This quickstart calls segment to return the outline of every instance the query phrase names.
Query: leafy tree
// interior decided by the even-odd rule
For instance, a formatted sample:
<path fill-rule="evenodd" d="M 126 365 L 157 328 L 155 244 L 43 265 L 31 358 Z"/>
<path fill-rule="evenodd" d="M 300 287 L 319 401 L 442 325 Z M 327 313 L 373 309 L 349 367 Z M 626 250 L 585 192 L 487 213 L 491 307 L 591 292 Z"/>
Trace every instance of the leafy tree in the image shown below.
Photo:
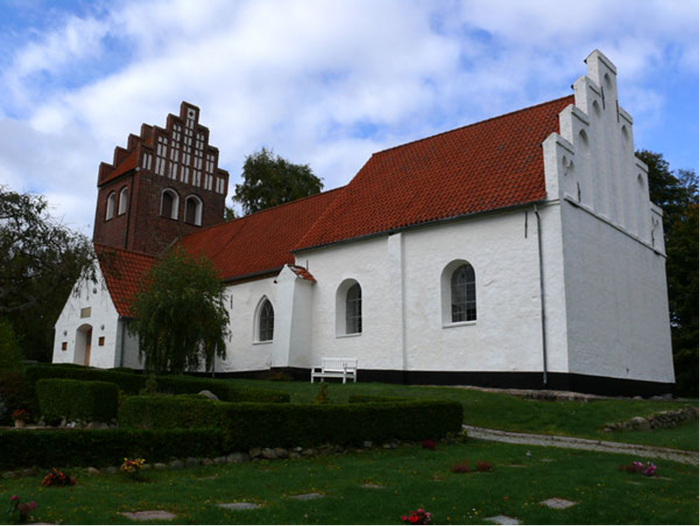
<path fill-rule="evenodd" d="M 203 362 L 209 370 L 215 357 L 225 358 L 225 339 L 228 335 L 229 316 L 224 304 L 223 295 L 224 289 L 211 262 L 203 256 L 195 258 L 177 246 L 167 252 L 162 261 L 155 265 L 143 278 L 132 306 L 136 316 L 129 329 L 138 335 L 140 344 L 140 356 L 145 358 L 145 367 L 147 371 L 158 374 L 177 373 L 197 370 Z"/>
<path fill-rule="evenodd" d="M 86 237 L 72 231 L 49 217 L 46 199 L 34 194 L 14 192 L 0 185 L 0 312 L 13 326 L 26 357 L 43 361 L 50 360 L 53 343 L 53 327 L 75 282 L 86 269 L 91 269 L 94 256 L 92 245 Z"/>
<path fill-rule="evenodd" d="M 699 302 L 698 261 L 698 176 L 694 171 L 684 170 L 672 171 L 668 162 L 659 154 L 644 150 L 637 152 L 637 156 L 646 163 L 649 168 L 650 199 L 664 210 L 664 227 L 667 258 L 666 264 L 670 313 L 677 384 L 677 391 L 682 394 L 698 396 L 698 306 Z"/>
<path fill-rule="evenodd" d="M 300 198 L 319 193 L 323 188 L 322 180 L 314 175 L 309 165 L 298 165 L 289 162 L 279 156 L 275 157 L 272 151 L 262 147 L 262 150 L 246 157 L 242 174 L 243 182 L 235 186 L 233 201 L 240 203 L 245 215 L 295 200 Z"/>
<path fill-rule="evenodd" d="M 671 171 L 669 162 L 663 158 L 663 154 L 654 153 L 647 150 L 636 151 L 637 157 L 646 163 L 649 169 L 649 184 L 650 200 L 664 210 L 664 230 L 667 238 L 672 235 L 674 224 L 677 218 L 683 215 L 688 206 L 698 203 L 698 177 L 694 171 L 686 170 Z"/>

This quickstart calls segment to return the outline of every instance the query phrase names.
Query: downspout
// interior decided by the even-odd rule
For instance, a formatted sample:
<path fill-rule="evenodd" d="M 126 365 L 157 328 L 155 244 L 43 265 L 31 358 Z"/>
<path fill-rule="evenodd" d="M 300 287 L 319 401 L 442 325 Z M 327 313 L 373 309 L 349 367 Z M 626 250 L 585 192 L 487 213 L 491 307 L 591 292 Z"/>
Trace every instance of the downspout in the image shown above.
<path fill-rule="evenodd" d="M 546 387 L 548 383 L 547 358 L 546 322 L 545 311 L 544 273 L 543 272 L 543 255 L 541 229 L 541 218 L 536 204 L 534 206 L 534 211 L 537 221 L 538 254 L 539 264 L 540 295 L 541 313 L 542 350 L 543 366 L 543 386 Z"/>
<path fill-rule="evenodd" d="M 119 363 L 118 367 L 123 367 L 124 361 L 124 351 L 126 331 L 126 320 L 121 316 L 118 321 L 121 321 L 121 333 L 120 352 L 120 356 Z"/>

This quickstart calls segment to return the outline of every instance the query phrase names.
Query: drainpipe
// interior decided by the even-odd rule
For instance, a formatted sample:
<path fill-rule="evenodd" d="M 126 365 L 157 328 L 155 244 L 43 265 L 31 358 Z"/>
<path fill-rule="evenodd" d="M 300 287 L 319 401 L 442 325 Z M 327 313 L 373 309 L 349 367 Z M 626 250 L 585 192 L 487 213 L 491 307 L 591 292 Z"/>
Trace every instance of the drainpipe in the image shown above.
<path fill-rule="evenodd" d="M 546 322 L 545 311 L 544 275 L 543 270 L 543 255 L 541 229 L 541 218 L 536 204 L 534 206 L 534 211 L 537 221 L 538 247 L 539 267 L 540 291 L 541 317 L 542 344 L 543 366 L 543 386 L 546 387 L 548 383 L 547 358 Z"/>
<path fill-rule="evenodd" d="M 124 318 L 120 317 L 118 321 L 121 321 L 121 333 L 120 352 L 119 367 L 123 367 L 124 359 L 124 352 L 126 329 L 126 322 Z"/>

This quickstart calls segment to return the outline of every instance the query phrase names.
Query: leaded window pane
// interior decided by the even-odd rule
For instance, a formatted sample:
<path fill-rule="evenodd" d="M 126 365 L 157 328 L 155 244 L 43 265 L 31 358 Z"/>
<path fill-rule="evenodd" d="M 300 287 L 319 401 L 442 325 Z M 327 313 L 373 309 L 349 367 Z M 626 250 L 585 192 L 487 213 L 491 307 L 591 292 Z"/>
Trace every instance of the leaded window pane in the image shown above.
<path fill-rule="evenodd" d="M 464 264 L 457 268 L 453 273 L 451 279 L 451 294 L 452 322 L 472 321 L 476 320 L 476 299 L 475 276 L 472 265 Z"/>
<path fill-rule="evenodd" d="M 259 323 L 259 341 L 269 341 L 273 340 L 274 324 L 274 311 L 270 302 L 266 300 L 261 309 Z"/>
<path fill-rule="evenodd" d="M 346 300 L 346 334 L 354 334 L 362 332 L 362 310 L 361 287 L 357 283 L 348 289 Z"/>

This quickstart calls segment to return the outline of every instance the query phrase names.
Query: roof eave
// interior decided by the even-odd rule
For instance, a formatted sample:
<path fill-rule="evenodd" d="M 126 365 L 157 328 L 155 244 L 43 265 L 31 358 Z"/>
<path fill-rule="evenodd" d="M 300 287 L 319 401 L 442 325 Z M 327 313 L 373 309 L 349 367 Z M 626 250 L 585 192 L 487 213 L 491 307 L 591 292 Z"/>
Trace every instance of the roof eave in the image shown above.
<path fill-rule="evenodd" d="M 452 222 L 473 217 L 511 211 L 535 204 L 545 202 L 546 196 L 543 197 L 504 207 L 476 212 L 460 214 L 453 216 L 398 227 L 352 237 L 320 244 L 291 250 L 291 254 L 324 248 L 333 245 L 340 245 L 364 240 L 414 229 Z"/>

